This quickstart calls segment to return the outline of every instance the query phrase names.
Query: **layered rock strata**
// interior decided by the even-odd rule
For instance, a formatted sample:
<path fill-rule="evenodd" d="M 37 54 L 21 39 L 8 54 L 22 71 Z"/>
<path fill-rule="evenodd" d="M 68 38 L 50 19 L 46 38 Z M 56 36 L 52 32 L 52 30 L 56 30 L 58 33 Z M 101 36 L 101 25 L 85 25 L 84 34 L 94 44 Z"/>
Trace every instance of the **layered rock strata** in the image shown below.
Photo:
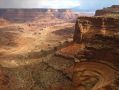
<path fill-rule="evenodd" d="M 75 19 L 76 18 L 76 14 L 73 14 L 75 13 L 71 10 L 65 9 L 0 9 L 0 17 L 1 17 L 8 20 L 13 21 L 24 22 L 25 21 L 29 21 L 45 18 L 49 18 L 47 17 L 52 18 L 65 19 L 66 20 L 71 19 Z"/>
<path fill-rule="evenodd" d="M 119 14 L 119 5 L 111 5 L 113 6 L 109 7 L 99 10 L 96 11 L 95 16 L 99 16 L 111 14 Z"/>
<path fill-rule="evenodd" d="M 116 90 L 113 88 L 118 88 L 118 85 L 114 84 L 115 80 L 118 71 L 119 65 L 119 32 L 118 28 L 119 24 L 119 19 L 106 17 L 79 17 L 76 22 L 75 26 L 75 30 L 74 34 L 73 43 L 66 47 L 60 50 L 56 53 L 57 56 L 61 56 L 65 58 L 70 58 L 74 59 L 75 64 L 73 68 L 72 67 L 70 72 L 73 72 L 73 82 L 75 90 L 103 90 L 101 89 L 108 90 Z M 114 74 L 113 75 L 113 76 L 110 75 Z M 113 71 L 114 69 L 114 73 Z M 102 84 L 103 82 L 103 86 Z"/>

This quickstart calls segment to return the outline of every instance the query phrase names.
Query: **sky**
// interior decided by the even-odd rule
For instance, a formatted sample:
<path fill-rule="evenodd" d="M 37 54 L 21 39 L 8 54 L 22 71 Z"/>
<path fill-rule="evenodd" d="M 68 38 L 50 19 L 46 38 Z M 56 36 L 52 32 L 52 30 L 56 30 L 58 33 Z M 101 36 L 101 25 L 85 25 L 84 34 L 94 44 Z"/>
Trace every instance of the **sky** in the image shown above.
<path fill-rule="evenodd" d="M 78 9 L 88 10 L 92 10 L 92 9 L 94 10 L 103 8 L 108 6 L 115 5 L 119 5 L 119 0 L 0 0 L 0 8 L 74 8 L 76 7 Z"/>

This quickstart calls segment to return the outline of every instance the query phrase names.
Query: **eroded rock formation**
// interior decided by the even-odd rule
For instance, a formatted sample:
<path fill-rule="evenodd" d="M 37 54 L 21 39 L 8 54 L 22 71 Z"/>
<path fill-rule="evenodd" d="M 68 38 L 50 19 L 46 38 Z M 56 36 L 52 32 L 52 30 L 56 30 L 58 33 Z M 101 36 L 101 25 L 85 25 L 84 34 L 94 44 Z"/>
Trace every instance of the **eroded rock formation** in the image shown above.
<path fill-rule="evenodd" d="M 95 38 L 96 35 L 99 34 L 97 35 L 107 36 L 111 36 L 113 37 L 117 35 L 118 33 L 119 19 L 112 18 L 100 17 L 79 17 L 77 20 L 75 28 L 74 38 L 74 42 L 78 42 L 77 43 L 81 41 L 82 40 L 86 41 L 88 38 L 88 40 L 94 38 Z"/>
<path fill-rule="evenodd" d="M 53 48 L 50 49 L 52 50 L 43 50 L 39 51 L 40 48 L 46 48 L 53 44 L 48 43 L 48 41 L 52 43 L 57 40 L 62 40 L 60 39 L 48 39 L 55 35 L 53 34 L 57 34 L 61 35 L 64 34 L 64 30 L 57 31 L 57 32 L 51 29 L 47 29 L 41 31 L 43 31 L 47 30 L 47 32 L 50 31 L 50 33 L 45 33 L 43 32 L 39 34 L 44 39 L 40 39 L 36 38 L 38 40 L 37 42 L 42 42 L 42 46 L 38 47 L 39 45 L 36 41 L 35 39 L 32 40 L 31 36 L 31 32 L 26 32 L 25 35 L 29 36 L 24 38 L 21 37 L 25 31 L 24 30 L 25 27 L 21 27 L 17 26 L 14 31 L 14 29 L 9 27 L 5 28 L 1 28 L 1 33 L 0 33 L 2 37 L 0 41 L 3 45 L 0 45 L 0 47 L 5 46 L 7 47 L 4 49 L 10 49 L 6 46 L 10 44 L 12 48 L 14 44 L 15 41 L 16 45 L 15 47 L 20 44 L 20 46 L 21 51 L 14 53 L 8 53 L 12 54 L 7 56 L 3 54 L 4 55 L 0 59 L 5 61 L 6 62 L 1 63 L 2 67 L 0 67 L 0 90 L 55 90 L 119 90 L 115 88 L 119 88 L 118 83 L 119 78 L 117 77 L 119 65 L 119 32 L 118 28 L 119 24 L 119 19 L 106 17 L 79 17 L 76 22 L 75 26 L 74 39 L 72 43 L 67 43 L 63 44 L 63 46 L 67 46 L 58 51 L 54 54 L 56 50 L 57 50 L 62 47 L 61 42 L 60 42 L 58 46 Z M 31 49 L 29 53 L 28 50 L 29 49 L 36 44 L 36 48 Z M 54 17 L 53 14 L 51 15 L 51 11 L 50 9 L 47 13 Z M 25 48 L 21 48 L 21 47 L 26 45 L 28 49 L 23 50 Z M 56 21 L 53 21 L 53 23 L 48 23 L 51 27 L 54 22 Z M 70 34 L 70 30 L 69 32 L 64 35 L 63 36 L 63 40 L 65 35 Z M 12 33 L 17 30 L 18 29 L 17 33 Z M 5 40 L 9 43 L 3 43 Z M 34 26 L 34 24 L 28 24 L 29 26 L 32 25 Z M 11 39 L 7 39 L 12 36 L 13 36 Z M 40 21 L 40 20 L 36 22 L 35 23 L 41 22 Z M 37 34 L 35 33 L 32 35 L 34 36 Z M 45 41 L 47 44 L 46 46 L 44 43 Z M 14 50 L 10 50 L 11 52 L 16 50 L 17 49 Z M 49 35 L 49 37 L 43 37 L 46 36 Z M 65 44 L 69 44 L 69 46 L 65 45 Z M 20 52 L 25 52 L 26 50 L 26 53 L 22 53 Z M 13 41 L 14 39 L 15 38 L 14 42 L 10 42 Z M 58 22 L 56 23 L 60 23 L 62 22 Z M 18 39 L 16 42 L 16 38 Z M 26 42 L 30 42 L 30 44 L 28 43 Z M 46 21 L 42 22 L 45 23 Z M 47 18 L 49 18 L 48 15 Z M 55 38 L 57 38 L 56 35 Z M 9 64 L 6 63 L 11 63 Z"/>
<path fill-rule="evenodd" d="M 119 10 L 118 12 L 119 8 L 119 5 L 113 5 L 110 7 L 108 7 L 101 10 L 97 10 L 95 14 L 95 16 L 100 16 L 110 14 L 119 14 Z"/>
<path fill-rule="evenodd" d="M 4 18 L 11 21 L 16 21 L 20 22 L 29 21 L 36 20 L 42 18 L 40 19 L 45 18 L 49 18 L 47 17 L 52 18 L 56 18 L 68 20 L 71 19 L 75 19 L 76 17 L 76 16 L 72 10 L 64 9 L 0 9 L 0 17 Z"/>
<path fill-rule="evenodd" d="M 113 83 L 115 80 L 116 74 L 118 70 L 119 66 L 119 42 L 119 32 L 118 28 L 119 24 L 119 19 L 106 17 L 79 17 L 76 22 L 75 26 L 74 39 L 73 44 L 71 44 L 68 46 L 60 50 L 56 53 L 57 56 L 61 56 L 67 58 L 73 58 L 75 62 L 75 64 L 72 70 L 73 73 L 74 71 L 73 78 L 74 86 L 75 90 L 103 90 L 101 89 L 108 90 L 116 90 L 112 88 L 115 88 L 119 85 L 112 87 Z M 112 73 L 113 75 L 112 77 L 111 75 Z M 114 69 L 114 73 L 113 71 Z M 102 84 L 103 82 L 103 86 Z"/>

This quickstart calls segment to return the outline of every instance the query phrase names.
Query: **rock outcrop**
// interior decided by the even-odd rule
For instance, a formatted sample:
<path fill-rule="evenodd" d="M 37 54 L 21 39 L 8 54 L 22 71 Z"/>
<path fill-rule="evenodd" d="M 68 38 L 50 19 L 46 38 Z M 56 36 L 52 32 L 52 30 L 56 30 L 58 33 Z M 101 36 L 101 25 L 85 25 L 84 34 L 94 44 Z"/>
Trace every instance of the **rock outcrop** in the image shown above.
<path fill-rule="evenodd" d="M 74 38 L 74 42 L 79 43 L 80 43 L 82 39 L 83 41 L 90 40 L 93 38 L 95 39 L 96 34 L 97 35 L 105 36 L 109 36 L 116 37 L 117 36 L 119 32 L 118 28 L 119 24 L 119 19 L 112 18 L 106 17 L 108 18 L 104 17 L 79 17 L 76 22 L 75 29 Z"/>
<path fill-rule="evenodd" d="M 62 55 L 69 57 L 70 56 L 74 58 L 78 58 L 80 60 L 98 60 L 107 61 L 112 63 L 117 64 L 119 57 L 119 50 L 118 52 L 119 46 L 119 32 L 118 28 L 119 24 L 119 19 L 111 18 L 107 17 L 79 17 L 76 22 L 75 27 L 74 37 L 73 40 L 74 44 L 64 48 L 59 51 L 59 54 Z M 73 49 L 74 55 L 72 52 Z M 71 49 L 71 52 L 70 51 Z"/>
<path fill-rule="evenodd" d="M 118 72 L 119 64 L 119 32 L 118 28 L 119 24 L 119 19 L 106 17 L 79 17 L 76 22 L 75 26 L 75 30 L 74 34 L 73 43 L 66 47 L 58 51 L 57 51 L 56 55 L 59 56 L 61 56 L 67 58 L 74 59 L 75 65 L 71 71 L 74 72 L 73 76 L 74 88 L 76 88 L 76 90 L 86 90 L 87 88 L 90 90 L 103 90 L 101 89 L 108 90 L 115 90 L 111 88 L 116 88 L 119 86 L 112 83 L 115 81 L 117 70 Z M 86 76 L 86 78 L 82 77 L 84 73 Z M 111 67 L 114 72 L 107 70 L 111 70 Z M 111 76 L 112 73 L 115 76 Z M 113 87 L 112 84 L 114 84 L 115 86 Z M 95 79 L 99 78 L 98 79 L 98 80 Z M 104 83 L 103 85 L 101 84 Z"/>
<path fill-rule="evenodd" d="M 65 19 L 65 20 L 74 19 L 76 18 L 76 14 L 73 14 L 75 13 L 71 10 L 65 9 L 0 9 L 0 17 L 4 18 L 11 21 L 16 21 L 20 22 L 29 21 L 36 20 L 42 18 L 48 18 L 48 17 L 52 18 Z"/>
<path fill-rule="evenodd" d="M 100 16 L 110 14 L 119 14 L 119 5 L 113 5 L 110 7 L 108 7 L 101 10 L 97 10 L 95 14 L 95 16 Z"/>

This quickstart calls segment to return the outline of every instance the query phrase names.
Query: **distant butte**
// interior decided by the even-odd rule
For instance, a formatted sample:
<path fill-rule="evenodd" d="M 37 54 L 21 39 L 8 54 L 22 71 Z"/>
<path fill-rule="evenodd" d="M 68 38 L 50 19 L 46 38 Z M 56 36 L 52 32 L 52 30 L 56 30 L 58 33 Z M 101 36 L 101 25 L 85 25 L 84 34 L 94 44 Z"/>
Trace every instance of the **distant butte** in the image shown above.
<path fill-rule="evenodd" d="M 51 18 L 55 18 L 67 20 L 71 19 L 75 19 L 77 15 L 71 10 L 69 9 L 0 9 L 0 17 L 1 17 L 8 20 L 13 21 L 24 22 L 29 21 L 36 20 L 40 18 L 50 17 Z"/>
<path fill-rule="evenodd" d="M 101 10 L 97 10 L 95 14 L 95 16 L 100 16 L 110 14 L 119 14 L 119 5 L 113 5 L 110 7 L 104 8 Z"/>

